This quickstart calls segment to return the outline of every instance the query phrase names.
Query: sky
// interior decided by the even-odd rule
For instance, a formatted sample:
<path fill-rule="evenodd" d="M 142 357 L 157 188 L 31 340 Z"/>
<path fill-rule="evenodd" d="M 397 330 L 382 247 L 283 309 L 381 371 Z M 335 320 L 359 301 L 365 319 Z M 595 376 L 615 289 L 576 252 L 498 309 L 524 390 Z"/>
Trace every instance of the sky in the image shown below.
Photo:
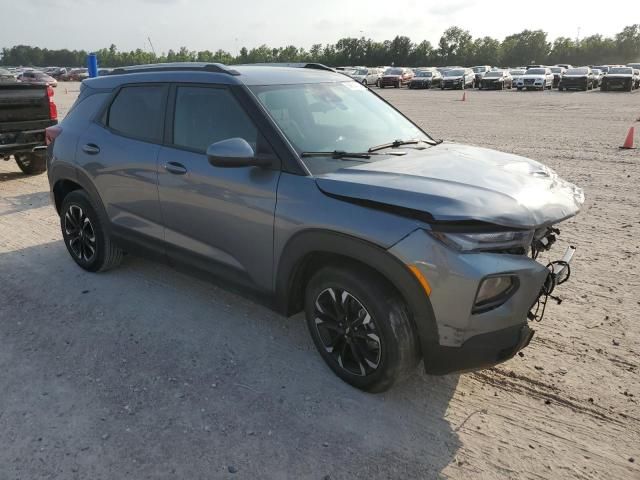
<path fill-rule="evenodd" d="M 415 43 L 427 39 L 435 45 L 446 28 L 454 24 L 468 30 L 476 37 L 488 35 L 499 39 L 526 29 L 543 29 L 551 39 L 559 36 L 582 37 L 598 33 L 610 37 L 632 23 L 640 23 L 640 0 L 571 0 L 538 2 L 529 0 L 504 1 L 497 7 L 494 2 L 471 0 L 365 0 L 234 0 L 0 0 L 0 48 L 21 44 L 53 49 L 62 48 L 92 50 L 115 44 L 119 50 L 150 49 L 149 36 L 157 53 L 185 46 L 191 50 L 226 50 L 236 55 L 242 46 L 250 48 L 265 44 L 274 47 L 293 45 L 307 48 L 316 43 L 333 43 L 343 37 L 365 37 L 380 41 L 400 35 L 408 35 Z"/>

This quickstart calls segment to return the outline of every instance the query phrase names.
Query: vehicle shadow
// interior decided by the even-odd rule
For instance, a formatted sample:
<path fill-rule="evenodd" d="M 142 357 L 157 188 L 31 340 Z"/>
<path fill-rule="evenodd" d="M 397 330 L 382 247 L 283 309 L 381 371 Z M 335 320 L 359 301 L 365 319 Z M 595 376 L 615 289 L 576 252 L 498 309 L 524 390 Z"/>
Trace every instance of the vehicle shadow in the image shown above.
<path fill-rule="evenodd" d="M 246 478 L 438 478 L 455 457 L 461 443 L 445 415 L 457 386 L 458 376 L 430 377 L 420 371 L 385 394 L 367 394 L 348 386 L 332 374 L 316 352 L 301 315 L 288 319 L 226 290 L 161 265 L 130 256 L 115 270 L 100 274 L 86 273 L 73 263 L 60 240 L 18 250 L 0 252 L 3 287 L 0 291 L 0 390 L 0 444 L 7 446 L 0 453 L 0 464 L 11 466 L 9 473 L 30 478 L 42 473 L 44 464 L 32 453 L 35 445 L 73 454 L 47 457 L 47 468 L 77 476 L 110 477 L 197 478 L 226 476 L 230 465 Z M 16 440 L 45 437 L 42 443 Z"/>
<path fill-rule="evenodd" d="M 25 178 L 26 176 L 23 172 L 19 171 L 11 171 L 7 172 L 0 172 L 0 183 L 2 182 L 9 181 L 22 178 Z"/>

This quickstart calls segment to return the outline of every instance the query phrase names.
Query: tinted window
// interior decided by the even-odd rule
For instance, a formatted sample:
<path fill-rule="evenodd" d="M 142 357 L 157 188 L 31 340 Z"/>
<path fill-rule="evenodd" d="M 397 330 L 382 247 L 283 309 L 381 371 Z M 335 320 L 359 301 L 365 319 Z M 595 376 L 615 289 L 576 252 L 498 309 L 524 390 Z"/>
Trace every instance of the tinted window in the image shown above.
<path fill-rule="evenodd" d="M 631 74 L 633 73 L 631 68 L 624 68 L 612 67 L 614 68 L 610 68 L 608 73 L 615 74 Z"/>
<path fill-rule="evenodd" d="M 164 119 L 164 106 L 165 88 L 160 86 L 134 86 L 122 88 L 111 105 L 108 116 L 107 125 L 112 129 L 127 136 L 155 142 L 161 142 Z"/>
<path fill-rule="evenodd" d="M 531 68 L 526 71 L 527 76 L 528 75 L 542 75 L 546 74 L 546 70 L 542 68 Z"/>
<path fill-rule="evenodd" d="M 588 73 L 588 69 L 586 68 L 573 68 L 571 69 L 567 69 L 565 72 L 566 75 L 587 75 Z"/>
<path fill-rule="evenodd" d="M 175 145 L 189 148 L 204 152 L 213 143 L 223 140 L 236 137 L 243 138 L 256 150 L 257 138 L 257 129 L 232 94 L 226 89 L 199 87 L 179 87 L 177 91 L 175 109 L 173 141 Z"/>

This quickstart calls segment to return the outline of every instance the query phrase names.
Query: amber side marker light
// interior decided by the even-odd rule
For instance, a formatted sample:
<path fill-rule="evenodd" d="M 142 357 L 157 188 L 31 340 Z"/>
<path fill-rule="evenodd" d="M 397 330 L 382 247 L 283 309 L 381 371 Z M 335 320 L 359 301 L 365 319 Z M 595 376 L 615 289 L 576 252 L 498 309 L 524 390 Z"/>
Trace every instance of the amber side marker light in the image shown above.
<path fill-rule="evenodd" d="M 417 279 L 425 291 L 428 297 L 431 293 L 431 287 L 428 281 L 424 276 L 420 270 L 416 265 L 408 265 L 408 267 Z"/>

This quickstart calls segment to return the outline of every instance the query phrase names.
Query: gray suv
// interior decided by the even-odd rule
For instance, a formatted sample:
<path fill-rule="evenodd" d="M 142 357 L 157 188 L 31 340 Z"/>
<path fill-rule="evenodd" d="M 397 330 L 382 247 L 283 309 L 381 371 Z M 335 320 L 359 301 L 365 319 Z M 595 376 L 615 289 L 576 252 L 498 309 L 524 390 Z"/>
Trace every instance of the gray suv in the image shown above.
<path fill-rule="evenodd" d="M 568 278 L 572 248 L 558 261 L 545 265 L 534 260 L 538 254 L 554 245 L 558 231 L 554 225 L 578 213 L 584 198 L 581 189 L 565 181 L 540 163 L 515 155 L 435 140 L 377 95 L 359 83 L 320 65 L 227 67 L 216 64 L 167 64 L 116 69 L 109 75 L 84 81 L 78 99 L 62 123 L 47 130 L 48 176 L 66 247 L 74 262 L 92 273 L 116 267 L 125 252 L 143 254 L 214 275 L 230 286 L 243 288 L 288 317 L 303 310 L 313 340 L 324 361 L 342 380 L 367 391 L 384 391 L 423 360 L 426 371 L 435 374 L 483 368 L 506 360 L 527 345 L 533 334 L 527 319 L 539 319 L 554 288 Z"/>

